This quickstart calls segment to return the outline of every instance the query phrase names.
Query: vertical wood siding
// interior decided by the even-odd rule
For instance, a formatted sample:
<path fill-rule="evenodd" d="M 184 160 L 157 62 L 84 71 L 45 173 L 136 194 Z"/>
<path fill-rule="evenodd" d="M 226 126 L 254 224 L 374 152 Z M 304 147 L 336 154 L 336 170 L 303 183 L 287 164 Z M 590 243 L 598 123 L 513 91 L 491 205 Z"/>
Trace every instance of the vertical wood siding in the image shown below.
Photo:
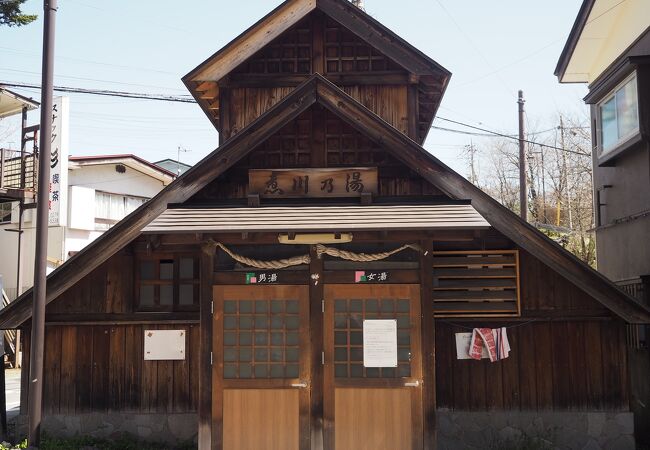
<path fill-rule="evenodd" d="M 68 414 L 101 411 L 173 413 L 196 412 L 198 391 L 199 326 L 194 324 L 181 325 L 51 326 L 46 327 L 46 344 L 44 375 L 44 410 L 46 414 Z M 186 329 L 186 359 L 182 361 L 143 361 L 144 329 Z"/>
<path fill-rule="evenodd" d="M 439 319 L 436 323 L 436 370 L 438 407 L 457 410 L 478 411 L 507 409 L 522 410 L 627 410 L 629 406 L 627 391 L 627 364 L 623 323 L 619 321 L 587 321 L 537 322 L 508 329 L 508 337 L 512 350 L 509 358 L 499 362 L 491 363 L 487 360 L 456 360 L 455 333 L 469 330 Z M 488 322 L 480 326 L 491 326 Z"/>

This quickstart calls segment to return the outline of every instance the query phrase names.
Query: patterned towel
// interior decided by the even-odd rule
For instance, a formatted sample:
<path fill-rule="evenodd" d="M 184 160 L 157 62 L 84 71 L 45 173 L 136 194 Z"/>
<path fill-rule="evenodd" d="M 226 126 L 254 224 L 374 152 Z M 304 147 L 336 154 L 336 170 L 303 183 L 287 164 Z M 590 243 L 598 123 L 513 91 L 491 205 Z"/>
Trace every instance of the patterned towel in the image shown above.
<path fill-rule="evenodd" d="M 474 328 L 472 334 L 469 351 L 469 356 L 474 359 L 481 360 L 484 345 L 486 349 L 491 362 L 498 361 L 509 357 L 510 347 L 507 336 L 506 327 L 496 329 L 484 328 Z"/>

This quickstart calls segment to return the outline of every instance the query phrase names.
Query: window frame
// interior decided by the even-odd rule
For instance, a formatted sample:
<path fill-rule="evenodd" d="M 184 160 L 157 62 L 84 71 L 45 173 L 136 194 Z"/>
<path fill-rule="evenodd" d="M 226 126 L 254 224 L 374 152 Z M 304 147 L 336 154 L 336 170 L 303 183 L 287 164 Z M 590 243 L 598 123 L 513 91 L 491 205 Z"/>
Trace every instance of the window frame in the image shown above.
<path fill-rule="evenodd" d="M 200 260 L 199 255 L 192 253 L 154 253 L 150 254 L 138 254 L 135 260 L 134 293 L 134 306 L 136 312 L 168 312 L 191 311 L 198 311 L 200 306 L 199 300 L 200 288 Z M 153 305 L 142 305 L 140 296 L 142 285 L 147 285 L 154 286 L 154 292 Z M 193 285 L 193 304 L 180 304 L 180 286 L 189 284 Z M 182 259 L 193 259 L 193 278 L 180 278 L 180 263 Z M 164 285 L 172 285 L 172 305 L 160 305 L 160 286 Z M 160 263 L 167 260 L 173 261 L 172 275 L 172 279 L 160 279 Z M 154 278 L 143 280 L 141 269 L 143 262 L 154 262 Z"/>
<path fill-rule="evenodd" d="M 0 224 L 9 224 L 12 222 L 13 202 L 4 202 L 0 204 Z M 8 211 L 6 211 L 4 205 L 9 205 Z M 5 220 L 4 218 L 6 214 L 8 218 Z"/>
<path fill-rule="evenodd" d="M 637 71 L 634 70 L 612 88 L 608 92 L 601 100 L 596 103 L 596 123 L 597 127 L 595 135 L 597 142 L 597 152 L 599 160 L 601 164 L 614 157 L 629 146 L 637 142 L 641 136 L 641 126 L 639 90 Z M 618 137 L 614 144 L 605 149 L 603 145 L 604 138 L 603 131 L 602 109 L 605 104 L 614 98 L 614 109 L 616 116 L 616 127 L 618 133 L 618 111 L 616 107 L 616 94 L 631 81 L 635 82 L 636 92 L 636 128 L 632 131 L 623 136 Z"/>

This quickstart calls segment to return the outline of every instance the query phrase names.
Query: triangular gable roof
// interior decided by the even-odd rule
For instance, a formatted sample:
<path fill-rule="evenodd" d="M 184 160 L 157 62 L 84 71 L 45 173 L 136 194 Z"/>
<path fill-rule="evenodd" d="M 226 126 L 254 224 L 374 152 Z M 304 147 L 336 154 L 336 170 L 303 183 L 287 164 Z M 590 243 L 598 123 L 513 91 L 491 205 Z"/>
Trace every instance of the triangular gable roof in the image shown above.
<path fill-rule="evenodd" d="M 496 229 L 522 248 L 559 273 L 629 323 L 650 323 L 650 310 L 617 288 L 613 283 L 581 261 L 437 159 L 423 148 L 387 123 L 317 73 L 292 93 L 176 180 L 152 199 L 132 213 L 57 269 L 48 277 L 47 302 L 51 301 L 140 235 L 143 228 L 167 209 L 168 204 L 184 202 L 269 137 L 278 129 L 317 102 L 327 108 L 376 141 L 427 180 L 451 197 L 458 199 L 470 199 L 473 206 Z M 19 325 L 31 316 L 31 289 L 0 312 L 0 328 L 11 328 Z"/>
<path fill-rule="evenodd" d="M 211 121 L 218 127 L 218 118 L 213 112 L 219 108 L 219 87 L 218 82 L 244 62 L 315 10 L 319 10 L 345 27 L 371 46 L 380 51 L 412 74 L 420 76 L 425 84 L 430 83 L 423 80 L 435 78 L 435 83 L 427 89 L 437 86 L 440 92 L 426 118 L 432 122 L 451 75 L 449 71 L 379 22 L 347 0 L 287 0 L 280 5 L 203 62 L 181 79 Z M 424 133 L 422 141 L 427 137 Z"/>

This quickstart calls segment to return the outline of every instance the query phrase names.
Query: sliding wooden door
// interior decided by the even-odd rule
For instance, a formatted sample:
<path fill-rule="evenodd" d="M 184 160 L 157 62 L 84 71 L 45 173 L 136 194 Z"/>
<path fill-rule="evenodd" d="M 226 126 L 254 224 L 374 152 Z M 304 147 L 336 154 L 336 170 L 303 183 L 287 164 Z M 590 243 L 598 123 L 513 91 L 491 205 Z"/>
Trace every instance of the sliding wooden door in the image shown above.
<path fill-rule="evenodd" d="M 245 286 L 214 286 L 213 377 L 213 447 L 228 450 L 305 450 L 309 448 L 309 394 L 310 390 L 309 355 L 309 302 L 307 286 L 249 285 Z"/>
<path fill-rule="evenodd" d="M 324 325 L 325 347 L 325 383 L 324 395 L 326 448 L 340 450 L 382 450 L 421 449 L 423 445 L 422 390 L 422 374 L 420 328 L 420 289 L 418 285 L 325 285 L 325 321 Z M 387 367 L 376 367 L 384 363 Z"/>

